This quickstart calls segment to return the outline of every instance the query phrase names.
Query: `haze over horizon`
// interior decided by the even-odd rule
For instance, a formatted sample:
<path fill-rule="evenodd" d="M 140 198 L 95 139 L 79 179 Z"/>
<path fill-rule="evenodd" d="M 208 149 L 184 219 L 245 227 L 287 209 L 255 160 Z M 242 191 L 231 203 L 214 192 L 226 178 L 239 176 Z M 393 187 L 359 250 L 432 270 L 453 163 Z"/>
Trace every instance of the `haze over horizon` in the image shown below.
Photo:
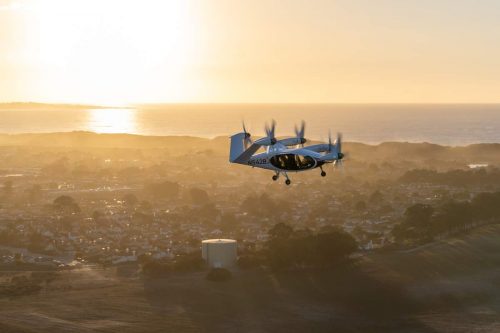
<path fill-rule="evenodd" d="M 306 1 L 270 2 L 266 1 L 238 2 L 222 0 L 208 2 L 198 1 L 128 1 L 0 0 L 0 102 L 34 101 L 38 102 L 115 105 L 146 103 L 498 103 L 500 87 L 500 3 L 492 0 L 470 1 L 367 1 Z"/>

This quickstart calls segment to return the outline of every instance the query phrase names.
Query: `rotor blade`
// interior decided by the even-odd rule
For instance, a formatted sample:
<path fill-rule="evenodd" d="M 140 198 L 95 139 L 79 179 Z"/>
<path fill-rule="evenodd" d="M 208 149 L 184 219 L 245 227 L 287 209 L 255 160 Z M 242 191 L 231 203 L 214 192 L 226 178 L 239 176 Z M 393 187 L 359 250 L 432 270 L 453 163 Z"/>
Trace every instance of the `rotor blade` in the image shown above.
<path fill-rule="evenodd" d="M 302 120 L 300 129 L 295 125 L 294 129 L 296 137 L 299 138 L 304 138 L 305 132 L 305 121 Z"/>
<path fill-rule="evenodd" d="M 328 137 L 328 152 L 331 152 L 332 145 L 331 134 L 331 130 L 329 130 Z"/>
<path fill-rule="evenodd" d="M 270 132 L 271 136 L 269 137 L 274 138 L 275 138 L 275 131 L 276 125 L 276 121 L 273 119 L 271 123 L 271 127 Z"/>
<path fill-rule="evenodd" d="M 300 135 L 301 141 L 301 146 L 304 147 L 304 143 L 308 140 L 305 139 L 305 132 L 306 124 L 304 120 L 302 120 L 301 125 Z"/>
<path fill-rule="evenodd" d="M 246 150 L 251 143 L 252 145 L 252 141 L 250 137 L 251 136 L 248 132 L 246 128 L 245 122 L 242 119 L 242 125 L 243 131 L 245 135 L 244 140 L 244 145 Z"/>
<path fill-rule="evenodd" d="M 246 128 L 245 123 L 243 120 L 242 123 L 243 131 L 246 135 L 247 131 Z"/>
<path fill-rule="evenodd" d="M 342 135 L 343 134 L 339 133 L 337 134 L 337 138 L 335 142 L 337 148 L 337 152 L 340 153 L 342 152 Z"/>
<path fill-rule="evenodd" d="M 299 134 L 300 138 L 304 138 L 305 136 L 305 130 L 306 124 L 304 120 L 301 121 L 301 126 Z"/>

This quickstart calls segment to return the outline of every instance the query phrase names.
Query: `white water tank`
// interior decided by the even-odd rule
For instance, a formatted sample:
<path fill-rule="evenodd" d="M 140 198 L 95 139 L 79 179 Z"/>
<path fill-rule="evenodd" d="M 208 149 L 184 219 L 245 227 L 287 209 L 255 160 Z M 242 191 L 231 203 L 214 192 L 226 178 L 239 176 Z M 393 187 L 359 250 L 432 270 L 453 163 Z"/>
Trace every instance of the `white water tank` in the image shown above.
<path fill-rule="evenodd" d="M 202 257 L 207 263 L 209 267 L 214 268 L 230 268 L 236 265 L 237 257 L 237 241 L 230 239 L 211 239 L 207 240 L 202 240 Z"/>

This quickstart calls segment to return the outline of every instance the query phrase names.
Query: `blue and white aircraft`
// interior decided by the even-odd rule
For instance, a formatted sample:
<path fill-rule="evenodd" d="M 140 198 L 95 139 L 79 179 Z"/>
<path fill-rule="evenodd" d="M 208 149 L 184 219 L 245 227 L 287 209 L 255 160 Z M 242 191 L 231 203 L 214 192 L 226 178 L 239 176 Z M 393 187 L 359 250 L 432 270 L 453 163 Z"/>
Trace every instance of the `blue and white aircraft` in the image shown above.
<path fill-rule="evenodd" d="M 235 134 L 230 137 L 231 140 L 229 162 L 234 163 L 241 164 L 274 171 L 276 173 L 271 177 L 276 182 L 282 173 L 286 179 L 286 185 L 290 185 L 291 181 L 288 176 L 288 172 L 300 172 L 318 168 L 321 170 L 321 176 L 326 176 L 323 166 L 328 163 L 332 163 L 335 166 L 340 166 L 345 155 L 342 152 L 342 137 L 340 132 L 332 145 L 330 134 L 328 143 L 317 144 L 308 146 L 303 146 L 307 141 L 304 136 L 305 132 L 305 123 L 303 120 L 300 129 L 295 126 L 295 137 L 276 139 L 275 134 L 276 123 L 273 120 L 270 127 L 266 124 L 265 128 L 266 136 L 255 141 L 252 141 L 250 133 L 246 131 L 245 125 L 243 122 L 243 132 Z M 260 148 L 265 148 L 265 152 L 256 154 Z"/>

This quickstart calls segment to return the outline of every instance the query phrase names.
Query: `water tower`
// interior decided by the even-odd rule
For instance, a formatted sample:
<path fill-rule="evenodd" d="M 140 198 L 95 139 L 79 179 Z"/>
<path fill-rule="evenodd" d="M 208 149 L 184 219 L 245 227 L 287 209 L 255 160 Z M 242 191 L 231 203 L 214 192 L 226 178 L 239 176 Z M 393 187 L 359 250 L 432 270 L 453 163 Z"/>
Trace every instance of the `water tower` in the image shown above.
<path fill-rule="evenodd" d="M 237 241 L 230 239 L 211 239 L 207 240 L 202 240 L 202 257 L 206 262 L 209 267 L 214 268 L 230 268 L 236 265 L 237 255 Z"/>

